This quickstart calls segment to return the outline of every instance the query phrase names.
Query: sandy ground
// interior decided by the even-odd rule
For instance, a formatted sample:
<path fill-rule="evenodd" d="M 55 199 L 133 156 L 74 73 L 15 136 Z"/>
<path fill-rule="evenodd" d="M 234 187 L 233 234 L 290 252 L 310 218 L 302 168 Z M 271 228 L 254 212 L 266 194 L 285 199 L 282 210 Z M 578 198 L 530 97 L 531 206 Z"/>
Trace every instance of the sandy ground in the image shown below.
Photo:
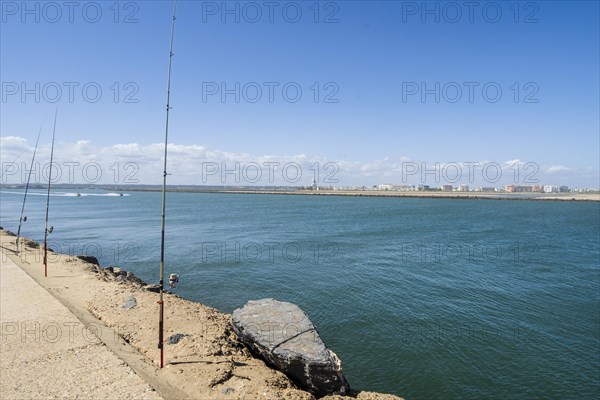
<path fill-rule="evenodd" d="M 176 334 L 183 335 L 177 343 L 165 343 L 165 368 L 159 369 L 158 332 L 158 294 L 71 256 L 50 253 L 47 278 L 42 265 L 41 249 L 22 245 L 19 256 L 13 251 L 15 238 L 0 230 L 2 253 L 2 321 L 12 322 L 25 318 L 32 324 L 59 321 L 59 313 L 38 306 L 53 304 L 60 309 L 64 319 L 77 324 L 81 338 L 60 344 L 50 343 L 46 340 L 37 341 L 24 353 L 16 349 L 17 341 L 21 348 L 20 335 L 6 336 L 3 322 L 2 372 L 0 398 L 70 398 L 107 399 L 120 398 L 209 399 L 315 399 L 310 393 L 300 390 L 282 373 L 272 369 L 256 358 L 240 343 L 231 328 L 231 316 L 205 306 L 170 295 L 165 295 L 165 340 Z M 369 392 L 353 392 L 352 397 L 326 396 L 327 400 L 341 400 L 355 398 L 362 400 L 385 400 L 400 399 L 395 396 Z M 23 313 L 20 306 L 25 296 L 31 312 Z M 134 297 L 136 305 L 130 309 L 123 306 Z M 51 365 L 54 376 L 47 375 L 44 370 Z M 64 368 L 57 367 L 59 360 L 66 363 Z M 48 338 L 49 332 L 41 331 L 40 336 Z"/>

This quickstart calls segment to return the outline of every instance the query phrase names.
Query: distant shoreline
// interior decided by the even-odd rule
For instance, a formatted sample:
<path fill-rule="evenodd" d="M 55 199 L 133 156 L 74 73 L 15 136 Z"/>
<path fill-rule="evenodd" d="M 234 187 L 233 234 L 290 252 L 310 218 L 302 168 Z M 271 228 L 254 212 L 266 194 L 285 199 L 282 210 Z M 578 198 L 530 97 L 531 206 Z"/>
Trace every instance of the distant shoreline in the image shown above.
<path fill-rule="evenodd" d="M 245 187 L 206 186 L 188 187 L 167 186 L 167 192 L 174 193 L 205 193 L 238 194 L 289 195 L 306 196 L 343 196 L 366 197 L 415 198 L 444 199 L 487 200 L 554 201 L 571 201 L 600 202 L 600 192 L 580 193 L 576 192 L 560 193 L 530 193 L 484 192 L 455 192 L 433 191 L 399 191 L 377 190 L 314 190 L 298 189 L 291 187 L 259 187 L 255 188 Z M 57 185 L 54 189 L 78 191 L 83 190 L 101 190 L 120 193 L 125 192 L 161 192 L 163 187 L 152 185 L 137 185 L 130 187 L 126 185 L 99 185 L 95 186 L 71 184 L 67 185 Z M 22 188 L 13 186 L 6 189 L 20 189 Z"/>
<path fill-rule="evenodd" d="M 249 194 L 280 195 L 319 196 L 343 196 L 366 197 L 414 198 L 453 199 L 485 200 L 556 201 L 571 201 L 600 202 L 600 193 L 528 193 L 507 193 L 485 192 L 458 192 L 454 193 L 442 192 L 407 192 L 362 190 L 358 191 L 326 190 L 321 191 L 303 190 L 219 190 L 209 189 L 205 190 L 199 189 L 171 189 L 167 188 L 167 192 L 194 193 Z M 137 188 L 126 191 L 158 192 L 162 189 L 144 188 Z"/>

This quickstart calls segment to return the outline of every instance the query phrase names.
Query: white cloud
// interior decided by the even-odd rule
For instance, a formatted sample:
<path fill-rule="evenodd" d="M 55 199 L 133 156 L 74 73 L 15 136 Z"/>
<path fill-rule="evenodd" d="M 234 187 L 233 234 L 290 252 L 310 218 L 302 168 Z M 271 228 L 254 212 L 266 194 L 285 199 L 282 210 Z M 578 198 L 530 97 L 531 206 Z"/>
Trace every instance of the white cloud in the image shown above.
<path fill-rule="evenodd" d="M 503 163 L 510 166 L 511 165 L 517 164 L 521 164 L 525 163 L 519 159 L 514 159 L 512 160 L 508 160 Z"/>
<path fill-rule="evenodd" d="M 598 182 L 598 171 L 593 169 L 581 175 L 582 170 L 556 165 L 545 168 L 516 159 L 502 162 L 485 161 L 475 162 L 430 162 L 416 161 L 406 157 L 387 157 L 375 160 L 361 161 L 340 160 L 305 154 L 287 155 L 234 153 L 194 144 L 168 144 L 168 184 L 191 185 L 310 185 L 314 177 L 322 185 L 345 186 L 368 186 L 384 183 L 417 185 L 426 184 L 435 187 L 447 183 L 457 185 L 465 182 L 473 187 L 484 186 L 503 186 L 510 183 L 531 184 L 522 180 L 526 177 L 533 177 L 541 184 L 554 182 L 552 175 L 561 172 L 561 182 L 574 186 L 585 186 L 578 179 L 594 182 Z M 158 184 L 162 182 L 164 143 L 147 144 L 125 143 L 99 147 L 88 141 L 78 141 L 73 143 L 57 143 L 54 158 L 60 176 L 57 181 L 61 183 L 84 183 L 125 184 L 129 183 Z M 0 137 L 2 148 L 2 183 L 25 183 L 33 148 L 25 139 L 13 136 Z M 32 182 L 44 182 L 48 179 L 45 167 L 49 161 L 50 144 L 45 144 L 38 149 Z M 16 165 L 8 165 L 16 159 Z"/>
<path fill-rule="evenodd" d="M 20 137 L 12 136 L 5 136 L 0 138 L 0 148 L 2 149 L 2 153 L 3 157 L 7 154 L 16 157 L 20 154 L 25 151 L 33 151 L 33 146 L 28 146 L 26 139 Z"/>
<path fill-rule="evenodd" d="M 563 165 L 553 165 L 555 166 L 551 166 L 544 171 L 547 173 L 551 173 L 549 174 L 556 173 L 572 171 L 570 170 L 572 169 Z"/>

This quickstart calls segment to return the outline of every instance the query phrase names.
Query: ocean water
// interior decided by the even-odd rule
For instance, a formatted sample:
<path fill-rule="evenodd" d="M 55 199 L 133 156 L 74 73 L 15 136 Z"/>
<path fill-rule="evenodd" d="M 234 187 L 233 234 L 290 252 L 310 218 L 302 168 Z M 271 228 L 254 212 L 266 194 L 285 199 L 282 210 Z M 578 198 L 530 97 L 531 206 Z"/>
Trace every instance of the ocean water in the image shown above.
<path fill-rule="evenodd" d="M 298 304 L 316 324 L 326 344 L 341 357 L 349 383 L 356 389 L 389 392 L 411 399 L 457 398 L 464 399 L 550 398 L 583 399 L 600 398 L 600 203 L 347 197 L 167 193 L 166 272 L 181 274 L 176 294 L 230 312 L 249 300 L 270 297 Z M 88 189 L 79 197 L 57 190 L 51 198 L 50 223 L 56 228 L 50 236 L 50 248 L 67 253 L 96 255 L 103 265 L 119 265 L 150 283 L 157 283 L 160 239 L 160 193 L 130 192 L 123 196 Z M 42 241 L 46 198 L 43 191 L 33 190 L 28 198 L 23 235 Z M 22 199 L 22 190 L 0 190 L 0 225 L 16 232 Z"/>

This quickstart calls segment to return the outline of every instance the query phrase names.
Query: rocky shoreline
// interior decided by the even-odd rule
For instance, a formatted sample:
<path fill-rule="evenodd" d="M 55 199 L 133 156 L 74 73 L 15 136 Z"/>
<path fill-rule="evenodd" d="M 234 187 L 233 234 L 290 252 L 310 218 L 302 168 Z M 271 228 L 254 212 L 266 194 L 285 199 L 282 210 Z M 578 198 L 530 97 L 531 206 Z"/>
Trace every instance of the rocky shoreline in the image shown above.
<path fill-rule="evenodd" d="M 107 328 L 114 332 L 114 339 L 123 342 L 122 346 L 130 346 L 150 364 L 165 387 L 177 388 L 177 396 L 157 390 L 165 398 L 181 398 L 182 394 L 189 399 L 303 399 L 349 400 L 354 398 L 365 400 L 398 400 L 398 396 L 355 390 L 351 390 L 343 395 L 326 395 L 318 398 L 311 392 L 302 389 L 290 378 L 259 357 L 237 335 L 232 322 L 232 316 L 201 304 L 184 299 L 172 293 L 165 294 L 165 368 L 159 369 L 157 342 L 158 323 L 157 310 L 158 290 L 157 285 L 148 285 L 132 273 L 116 267 L 102 267 L 94 257 L 85 256 L 55 255 L 49 259 L 48 280 L 39 275 L 42 260 L 31 261 L 40 250 L 39 244 L 27 238 L 22 238 L 21 255 L 14 254 L 14 238 L 9 231 L 0 231 L 4 253 L 64 304 L 79 311 L 91 314 L 97 321 L 96 329 Z M 135 370 L 144 370 L 148 367 L 131 360 L 124 360 Z M 355 386 L 360 387 L 360 382 L 350 382 Z"/>

